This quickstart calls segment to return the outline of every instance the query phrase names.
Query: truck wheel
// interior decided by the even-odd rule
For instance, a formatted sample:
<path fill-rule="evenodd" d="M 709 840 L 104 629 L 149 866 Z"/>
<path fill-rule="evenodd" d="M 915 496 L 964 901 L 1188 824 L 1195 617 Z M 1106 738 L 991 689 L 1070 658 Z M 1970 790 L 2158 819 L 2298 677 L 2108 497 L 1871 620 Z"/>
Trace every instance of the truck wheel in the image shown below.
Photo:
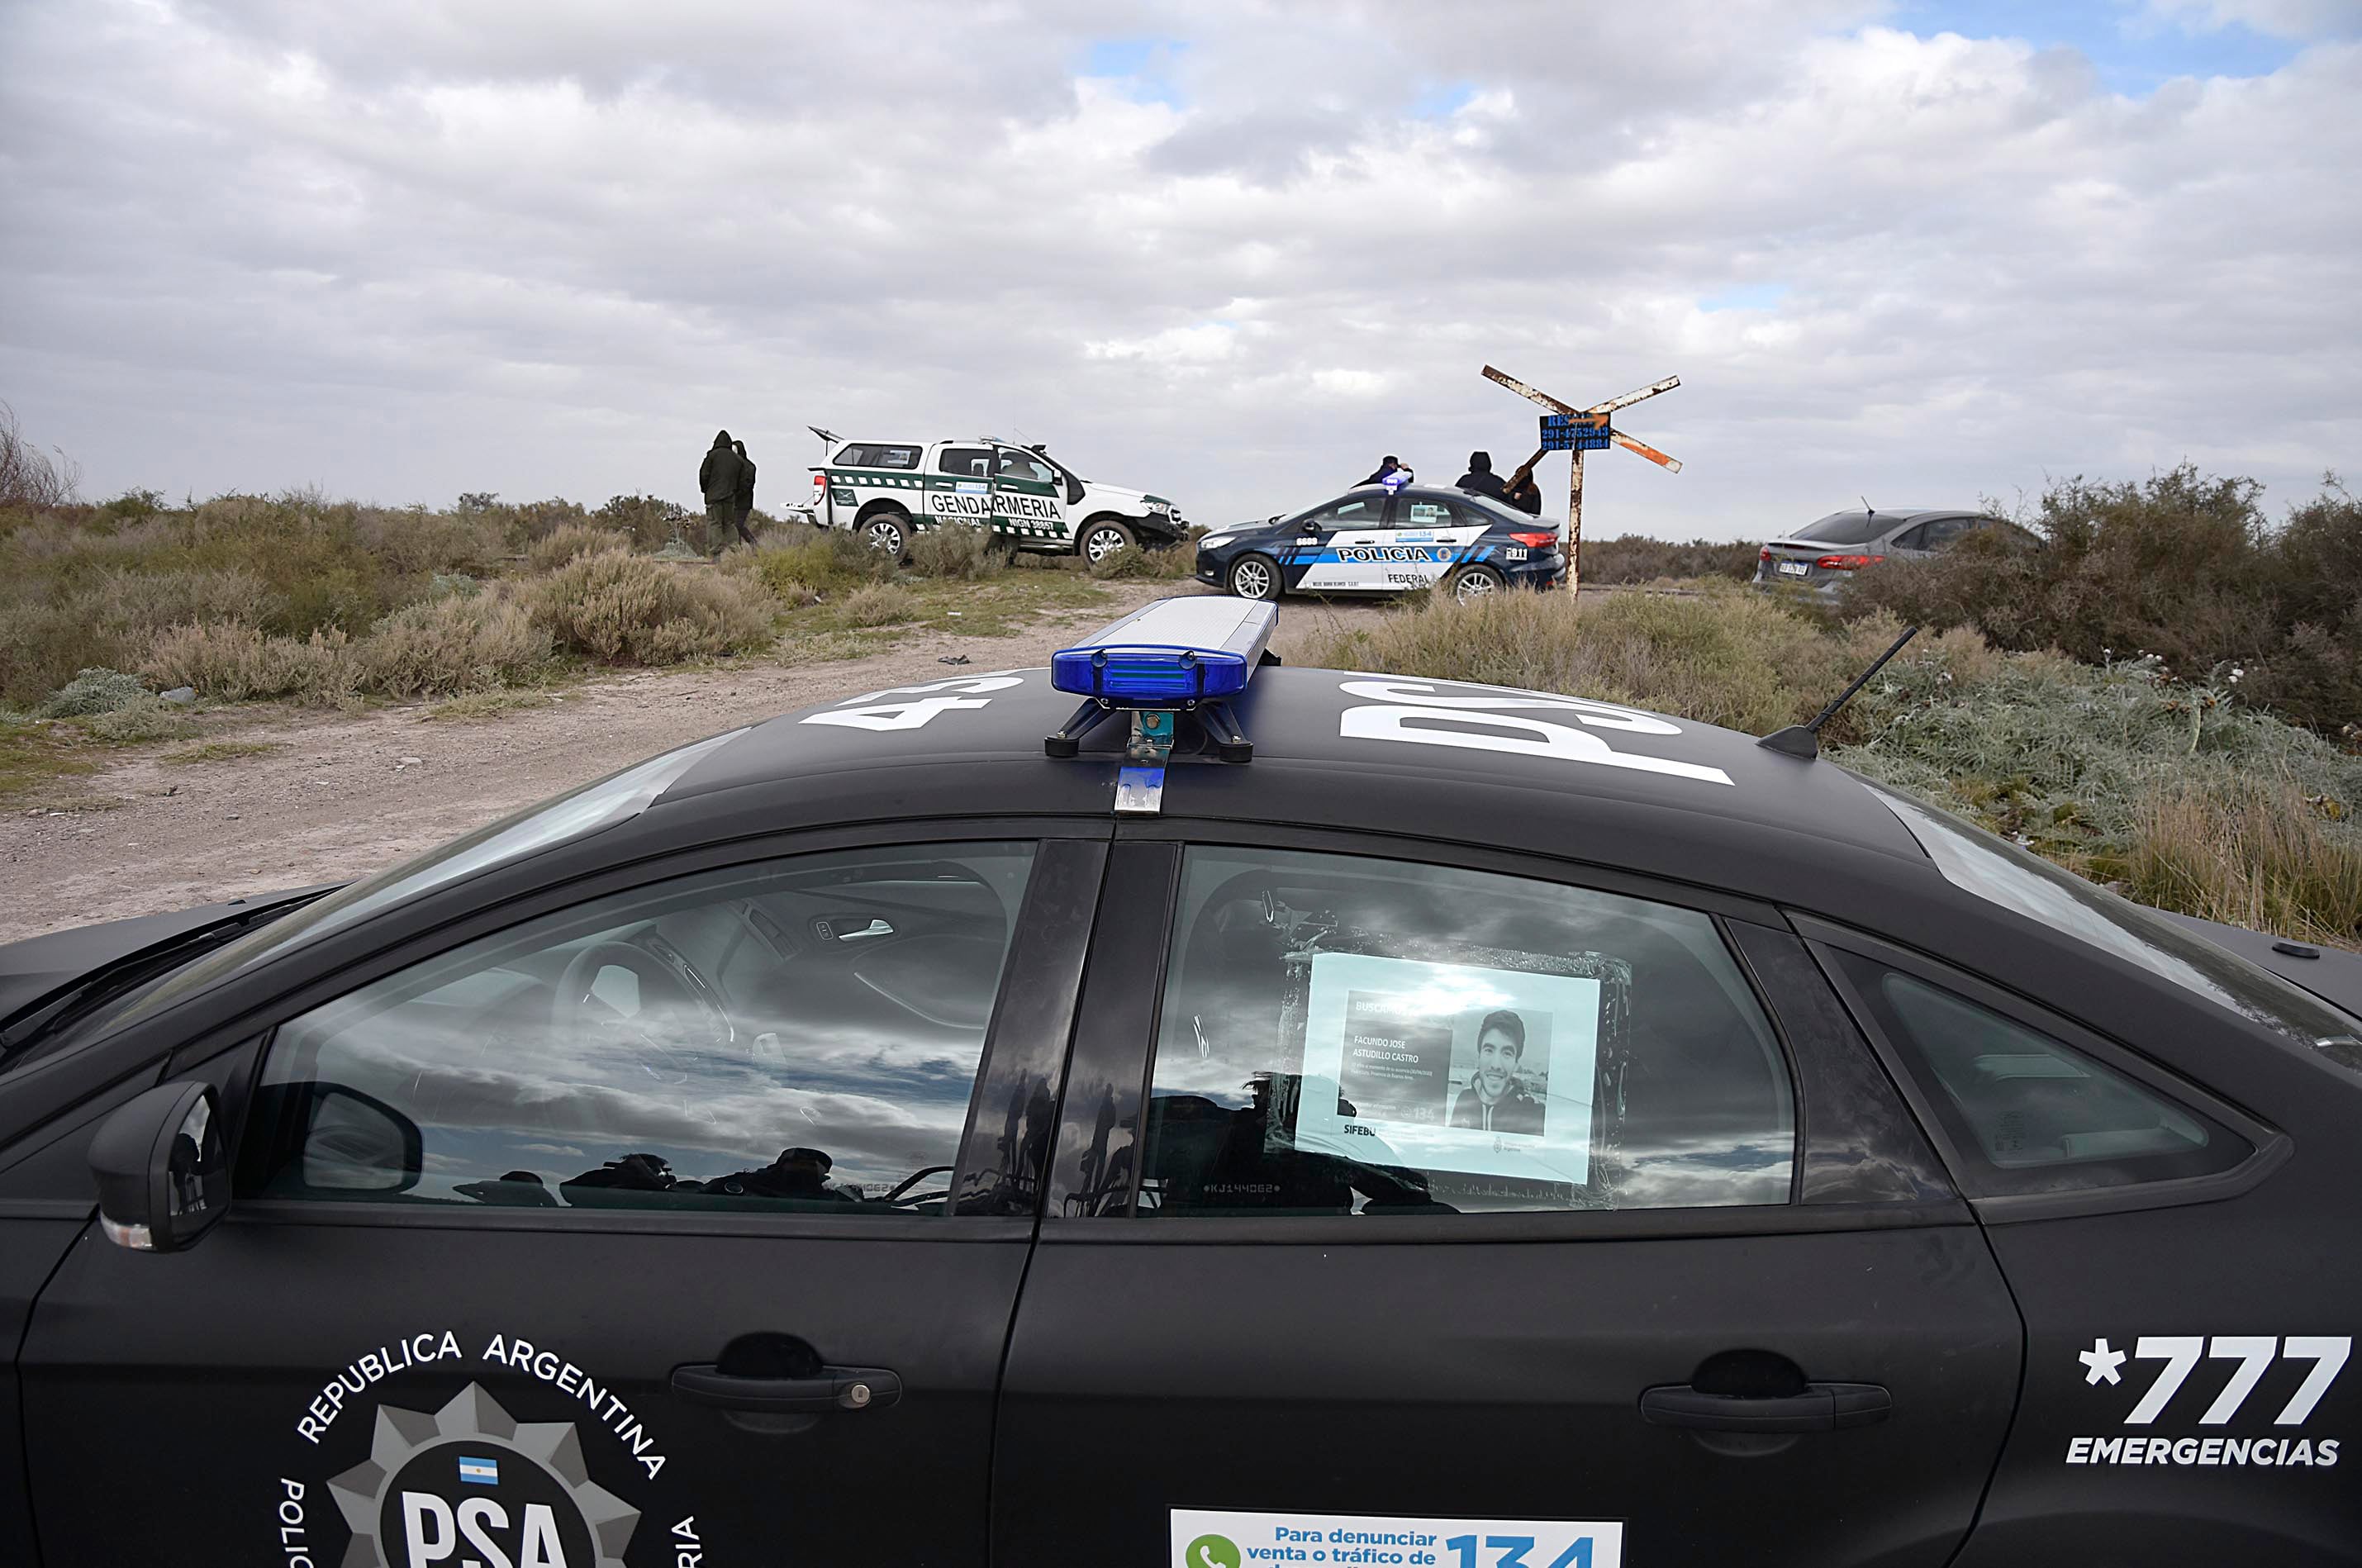
<path fill-rule="evenodd" d="M 871 547 L 890 555 L 898 563 L 906 557 L 909 536 L 909 518 L 907 513 L 894 508 L 875 513 L 862 526 L 863 535 Z"/>
<path fill-rule="evenodd" d="M 1456 599 L 1464 602 L 1490 596 L 1505 589 L 1506 580 L 1496 569 L 1484 565 L 1472 565 L 1462 569 L 1452 580 L 1452 591 Z"/>
<path fill-rule="evenodd" d="M 1080 552 L 1087 563 L 1095 565 L 1120 549 L 1136 547 L 1136 539 L 1131 530 L 1122 524 L 1111 521 L 1100 521 L 1087 525 L 1080 541 Z"/>
<path fill-rule="evenodd" d="M 1269 557 L 1252 553 L 1241 557 L 1232 563 L 1228 575 L 1229 590 L 1233 596 L 1255 601 L 1276 601 L 1280 595 L 1280 576 L 1275 562 Z"/>

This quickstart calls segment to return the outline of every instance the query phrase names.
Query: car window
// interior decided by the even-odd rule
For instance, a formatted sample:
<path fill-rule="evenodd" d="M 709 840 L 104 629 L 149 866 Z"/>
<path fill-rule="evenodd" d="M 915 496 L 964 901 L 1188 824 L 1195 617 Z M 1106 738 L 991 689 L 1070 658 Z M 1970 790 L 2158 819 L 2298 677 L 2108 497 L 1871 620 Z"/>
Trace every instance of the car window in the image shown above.
<path fill-rule="evenodd" d="M 1193 846 L 1187 854 L 1156 1041 L 1139 1210 L 1153 1215 L 1433 1213 L 1783 1203 L 1789 1195 L 1794 1136 L 1790 1077 L 1759 1007 L 1707 916 L 1637 899 L 1471 870 L 1350 856 Z"/>
<path fill-rule="evenodd" d="M 1921 525 L 1906 530 L 1894 537 L 1890 543 L 1890 547 L 1896 549 L 1919 549 L 1928 547 L 1927 542 L 1930 537 L 1930 525 Z"/>
<path fill-rule="evenodd" d="M 988 449 L 980 447 L 947 447 L 939 454 L 938 469 L 943 473 L 979 479 L 989 477 L 991 469 L 991 455 Z"/>
<path fill-rule="evenodd" d="M 789 1209 L 828 1213 L 941 1213 L 1032 855 L 1028 845 L 999 844 L 848 852 L 784 859 L 688 878 L 601 899 L 468 944 L 375 982 L 281 1026 L 270 1047 L 243 1184 L 259 1197 L 480 1207 Z"/>
<path fill-rule="evenodd" d="M 916 445 L 854 443 L 841 449 L 836 459 L 837 466 L 855 468 L 878 468 L 893 469 L 916 469 L 920 465 L 922 447 Z"/>
<path fill-rule="evenodd" d="M 1386 497 L 1379 495 L 1341 499 L 1303 514 L 1297 519 L 1297 527 L 1308 532 L 1373 528 L 1384 525 Z"/>
<path fill-rule="evenodd" d="M 1801 540 L 1838 545 L 1864 544 L 1883 536 L 1902 521 L 1899 513 L 1839 513 L 1827 515 L 1788 536 Z"/>
<path fill-rule="evenodd" d="M 1965 1190 L 1980 1197 L 2096 1187 L 2213 1173 L 2242 1162 L 2253 1147 L 2242 1137 L 2047 1035 L 1937 986 L 1849 953 L 1838 959 L 1899 1050 L 1968 1168 L 1955 1172 Z"/>
<path fill-rule="evenodd" d="M 1923 541 L 1917 547 L 1935 549 L 1945 547 L 1983 525 L 1988 520 L 1974 516 L 1956 516 L 1932 520 L 1923 526 Z"/>
<path fill-rule="evenodd" d="M 998 455 L 997 476 L 1033 480 L 1044 483 L 1055 483 L 1057 477 L 1049 466 L 1031 454 L 1004 448 Z"/>
<path fill-rule="evenodd" d="M 1397 526 L 1418 529 L 1458 526 L 1484 522 L 1469 509 L 1439 499 L 1407 496 L 1402 499 L 1402 510 Z"/>

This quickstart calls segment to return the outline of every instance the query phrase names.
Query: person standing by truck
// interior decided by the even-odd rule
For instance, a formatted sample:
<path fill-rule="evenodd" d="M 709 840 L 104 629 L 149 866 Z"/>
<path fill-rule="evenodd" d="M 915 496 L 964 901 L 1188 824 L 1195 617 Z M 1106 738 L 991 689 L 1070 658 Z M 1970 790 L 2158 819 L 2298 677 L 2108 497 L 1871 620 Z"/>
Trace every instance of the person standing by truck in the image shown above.
<path fill-rule="evenodd" d="M 738 536 L 750 549 L 756 544 L 748 521 L 754 505 L 756 467 L 747 455 L 745 443 L 741 440 L 734 443 L 734 449 L 740 460 L 741 466 L 733 520 Z"/>
<path fill-rule="evenodd" d="M 745 465 L 726 429 L 720 430 L 701 465 L 700 482 L 706 507 L 703 550 L 710 558 L 719 559 L 735 519 L 741 469 Z"/>

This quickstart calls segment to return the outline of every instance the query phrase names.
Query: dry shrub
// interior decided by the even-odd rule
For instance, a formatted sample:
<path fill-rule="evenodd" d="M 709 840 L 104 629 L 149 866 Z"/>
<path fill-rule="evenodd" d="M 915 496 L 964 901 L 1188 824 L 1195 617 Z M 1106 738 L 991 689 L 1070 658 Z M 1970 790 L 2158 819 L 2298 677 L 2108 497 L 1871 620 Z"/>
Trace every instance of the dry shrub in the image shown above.
<path fill-rule="evenodd" d="M 68 505 L 74 501 L 80 479 L 80 469 L 61 451 L 52 456 L 24 437 L 14 409 L 0 401 L 0 505 L 37 510 Z"/>
<path fill-rule="evenodd" d="M 1582 584 L 1636 584 L 1660 580 L 1712 577 L 1750 580 L 1758 565 L 1760 543 L 1697 539 L 1681 544 L 1631 534 L 1612 538 L 1582 540 L 1580 551 L 1580 573 Z M 1558 525 L 1538 517 L 1533 525 L 1538 529 L 1555 529 Z"/>
<path fill-rule="evenodd" d="M 658 498 L 634 494 L 613 496 L 590 515 L 601 525 L 624 531 L 631 536 L 635 548 L 649 551 L 659 549 L 671 541 L 678 530 L 687 529 L 693 513 L 678 503 Z"/>
<path fill-rule="evenodd" d="M 529 680 L 546 666 L 552 653 L 550 634 L 535 624 L 528 610 L 501 593 L 449 597 L 410 605 L 382 619 L 357 649 L 364 689 L 392 697 L 448 696 Z"/>
<path fill-rule="evenodd" d="M 999 575 L 1006 567 L 1007 552 L 989 529 L 964 523 L 947 523 L 917 534 L 910 540 L 908 567 L 916 576 L 961 580 L 978 580 Z"/>
<path fill-rule="evenodd" d="M 529 565 L 535 572 L 551 572 L 582 556 L 620 548 L 630 549 L 631 536 L 627 531 L 579 522 L 568 522 L 535 540 L 526 551 Z"/>
<path fill-rule="evenodd" d="M 1195 571 L 1195 549 L 1187 543 L 1152 551 L 1136 546 L 1125 546 L 1097 561 L 1084 564 L 1087 574 L 1097 580 L 1175 580 L 1191 579 Z"/>
<path fill-rule="evenodd" d="M 2241 777 L 2172 784 L 2150 790 L 2139 804 L 2125 876 L 2129 895 L 2142 902 L 2240 927 L 2352 947 L 2362 946 L 2362 831 L 2331 819 L 2329 810 L 2344 804 L 2310 797 L 2291 781 Z"/>
<path fill-rule="evenodd" d="M 1374 629 L 1333 634 L 1315 641 L 1308 655 L 1311 662 L 1586 696 L 1760 734 L 1811 716 L 1892 637 L 1885 622 L 1864 622 L 1853 636 L 1832 637 L 1777 604 L 1734 586 L 1689 597 L 1632 593 L 1584 599 L 1559 592 L 1505 592 L 1461 602 L 1441 592 L 1387 617 Z"/>
<path fill-rule="evenodd" d="M 661 664 L 761 648 L 772 639 L 775 604 L 766 594 L 739 579 L 699 570 L 683 570 L 618 549 L 579 558 L 536 586 L 532 602 L 534 618 L 563 650 L 608 663 Z"/>
<path fill-rule="evenodd" d="M 400 510 L 358 508 L 354 527 L 360 547 L 379 558 L 394 572 L 407 576 L 480 569 L 500 558 L 505 550 L 504 530 L 495 518 L 483 513 L 432 513 L 421 506 Z"/>
<path fill-rule="evenodd" d="M 358 698 L 361 676 L 355 650 L 341 629 L 317 630 L 305 638 L 270 635 L 250 625 L 214 623 L 174 627 L 156 637 L 141 672 L 160 687 L 191 686 L 204 697 L 228 701 L 282 697 L 318 705 L 350 706 Z"/>
<path fill-rule="evenodd" d="M 876 583 L 858 589 L 847 597 L 838 610 L 844 624 L 855 627 L 876 627 L 911 621 L 918 617 L 920 606 L 918 597 L 908 589 L 893 583 Z"/>
<path fill-rule="evenodd" d="M 755 554 L 764 582 L 783 588 L 791 582 L 823 594 L 892 578 L 898 563 L 849 530 L 825 529 L 790 524 L 765 538 Z"/>

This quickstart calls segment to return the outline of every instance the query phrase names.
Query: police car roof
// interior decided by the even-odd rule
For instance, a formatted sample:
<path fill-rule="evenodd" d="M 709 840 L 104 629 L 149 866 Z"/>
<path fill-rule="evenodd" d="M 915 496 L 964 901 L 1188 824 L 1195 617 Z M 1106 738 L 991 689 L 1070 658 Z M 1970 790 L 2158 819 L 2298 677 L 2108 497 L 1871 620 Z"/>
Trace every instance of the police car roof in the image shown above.
<path fill-rule="evenodd" d="M 1263 668 L 1232 709 L 1255 749 L 1251 764 L 1225 764 L 1189 754 L 1195 726 L 1184 724 L 1164 791 L 1162 816 L 1384 832 L 1621 864 L 1776 897 L 1797 878 L 1838 874 L 1842 862 L 1880 879 L 1930 866 L 1916 842 L 1859 779 L 1835 765 L 1772 753 L 1740 733 L 1595 702 L 1442 681 L 1293 667 Z M 1072 761 L 1046 757 L 1042 740 L 1065 723 L 1077 703 L 1035 669 L 960 675 L 799 711 L 759 724 L 700 761 L 658 800 L 650 819 L 726 818 L 798 826 L 949 817 L 1110 816 L 1124 725 L 1105 725 Z"/>

